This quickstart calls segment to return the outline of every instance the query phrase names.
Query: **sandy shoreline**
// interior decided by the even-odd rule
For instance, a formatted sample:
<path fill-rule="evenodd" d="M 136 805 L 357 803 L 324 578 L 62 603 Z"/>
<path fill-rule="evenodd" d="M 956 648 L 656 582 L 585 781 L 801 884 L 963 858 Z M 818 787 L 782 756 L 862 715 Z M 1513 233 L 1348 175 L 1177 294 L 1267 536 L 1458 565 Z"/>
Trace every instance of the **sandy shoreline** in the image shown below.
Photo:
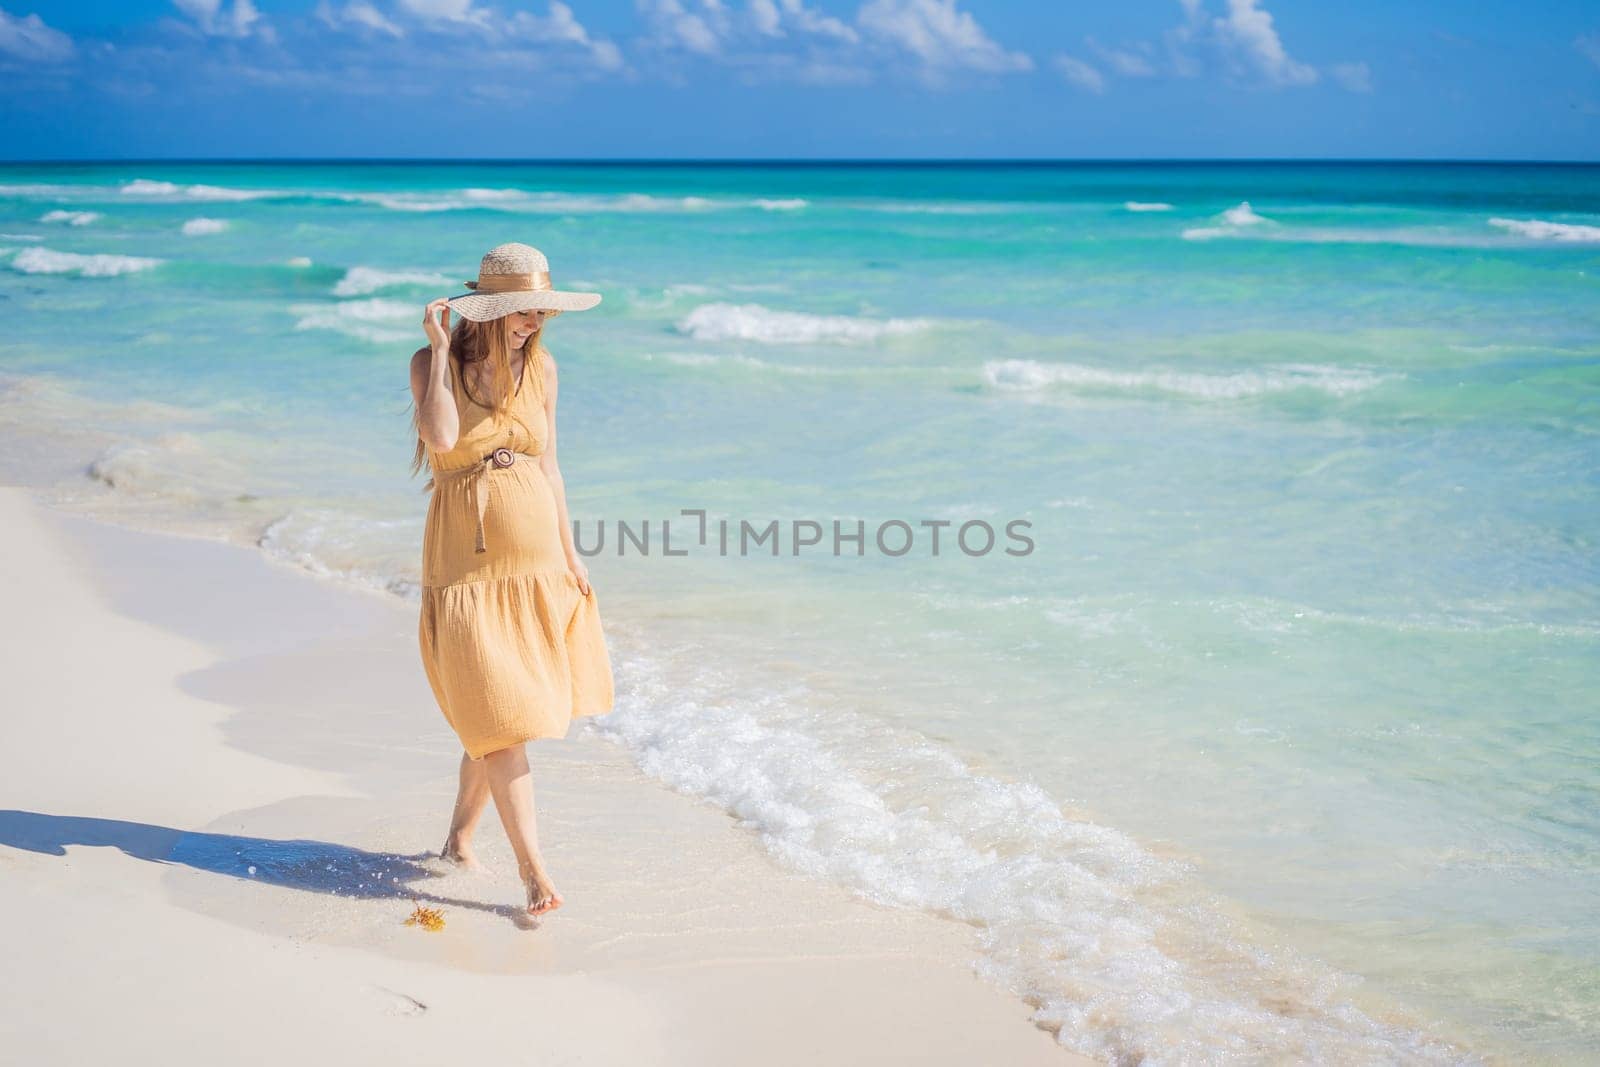
<path fill-rule="evenodd" d="M 498 826 L 488 820 L 480 836 L 488 874 L 443 873 L 427 857 L 440 844 L 454 784 L 455 742 L 430 698 L 416 653 L 414 608 L 394 598 L 327 583 L 237 545 L 123 529 L 46 509 L 24 487 L 0 487 L 0 552 L 10 593 L 3 653 L 9 711 L 0 727 L 5 787 L 0 809 L 0 905 L 10 920 L 9 965 L 0 971 L 0 1043 L 30 1064 L 156 1052 L 171 1062 L 416 1059 L 452 1053 L 539 1053 L 539 1063 L 792 1063 L 809 1062 L 1084 1063 L 1031 1023 L 1025 1002 L 973 975 L 974 928 L 919 913 L 876 906 L 779 868 L 728 815 L 648 780 L 618 748 L 575 727 L 568 740 L 531 745 L 543 846 L 567 905 L 535 928 L 517 921 L 515 872 Z M 447 928 L 434 934 L 401 925 L 415 897 L 443 908 Z"/>

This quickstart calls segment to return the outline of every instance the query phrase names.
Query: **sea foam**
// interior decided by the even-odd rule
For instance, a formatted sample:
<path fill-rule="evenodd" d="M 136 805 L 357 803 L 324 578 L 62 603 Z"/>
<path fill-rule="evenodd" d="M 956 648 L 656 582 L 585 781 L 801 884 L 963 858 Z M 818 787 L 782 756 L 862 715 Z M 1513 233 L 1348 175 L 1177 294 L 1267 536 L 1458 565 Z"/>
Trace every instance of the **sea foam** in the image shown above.
<path fill-rule="evenodd" d="M 237 201 L 257 199 L 282 195 L 273 190 L 245 190 L 202 184 L 179 185 L 171 182 L 142 179 L 134 179 L 122 185 L 120 190 L 123 195 L 152 198 L 206 201 Z"/>
<path fill-rule="evenodd" d="M 1550 240 L 1568 242 L 1600 242 L 1600 226 L 1551 222 L 1542 220 L 1520 220 L 1496 217 L 1489 220 L 1489 224 L 1522 236 L 1538 240 Z"/>
<path fill-rule="evenodd" d="M 867 343 L 889 336 L 916 332 L 937 325 L 936 320 L 900 318 L 881 320 L 777 310 L 756 304 L 711 303 L 697 307 L 677 324 L 678 331 L 702 341 L 742 340 L 768 344 L 826 343 Z"/>
<path fill-rule="evenodd" d="M 737 686 L 686 648 L 636 653 L 619 641 L 622 712 L 592 722 L 592 729 L 631 750 L 640 768 L 680 792 L 709 800 L 738 820 L 780 864 L 835 884 L 882 906 L 924 910 L 974 926 L 984 952 L 979 971 L 1035 1006 L 1034 1019 L 1071 1049 L 1115 1063 L 1222 1062 L 1242 1048 L 1265 1061 L 1462 1063 L 1461 1054 L 1401 1023 L 1376 1021 L 1345 999 L 1345 978 L 1313 960 L 1256 949 L 1197 887 L 1187 864 L 1159 857 L 1131 837 L 1070 810 L 1034 783 L 982 774 L 944 744 L 837 706 L 811 707 L 804 688 L 769 692 Z"/>
<path fill-rule="evenodd" d="M 1243 201 L 1237 205 L 1222 212 L 1220 217 L 1221 225 L 1188 228 L 1183 231 L 1182 238 L 1189 240 L 1202 240 L 1217 237 L 1237 236 L 1250 227 L 1255 227 L 1272 221 L 1255 212 L 1248 201 Z"/>
<path fill-rule="evenodd" d="M 427 287 L 434 288 L 458 285 L 451 277 L 438 272 L 421 269 L 386 269 L 363 266 L 357 266 L 349 268 L 334 288 L 334 294 L 343 297 L 368 295 L 388 288 L 401 287 Z"/>
<path fill-rule="evenodd" d="M 390 593 L 414 601 L 420 594 L 420 583 L 410 570 L 415 564 L 415 546 L 421 539 L 420 522 L 416 515 L 388 518 L 371 516 L 331 507 L 296 506 L 265 524 L 255 542 L 267 555 L 319 575 Z"/>
<path fill-rule="evenodd" d="M 295 326 L 296 330 L 329 330 L 376 343 L 397 343 L 420 335 L 420 329 L 402 328 L 400 324 L 415 317 L 420 322 L 420 310 L 405 302 L 380 298 L 349 300 L 328 304 L 295 304 L 289 310 L 298 316 Z"/>
<path fill-rule="evenodd" d="M 1254 211 L 1247 200 L 1222 213 L 1224 221 L 1231 225 L 1240 226 L 1257 224 L 1268 221 Z"/>
<path fill-rule="evenodd" d="M 388 210 L 421 213 L 492 209 L 498 211 L 547 214 L 631 213 L 669 213 L 741 206 L 749 201 L 719 201 L 697 196 L 673 197 L 632 193 L 608 195 L 524 192 L 520 190 L 471 188 L 458 190 L 363 192 L 333 192 L 322 194 L 335 199 L 376 205 Z"/>
<path fill-rule="evenodd" d="M 102 217 L 101 213 L 92 211 L 53 210 L 40 217 L 41 222 L 64 222 L 70 225 L 77 226 L 87 225 Z"/>
<path fill-rule="evenodd" d="M 1071 363 L 1054 364 L 1025 359 L 1011 359 L 986 362 L 982 372 L 987 386 L 1004 391 L 1031 392 L 1053 389 L 1088 392 L 1164 393 L 1208 400 L 1230 400 L 1310 388 L 1337 397 L 1365 391 L 1383 382 L 1388 376 L 1363 369 L 1304 364 L 1287 364 L 1265 369 L 1224 373 L 1205 373 L 1166 369 L 1116 370 Z"/>
<path fill-rule="evenodd" d="M 163 262 L 157 258 L 104 253 L 86 254 L 56 251 L 41 247 L 30 247 L 18 252 L 11 261 L 12 269 L 29 274 L 76 274 L 87 277 L 115 276 L 149 269 Z"/>

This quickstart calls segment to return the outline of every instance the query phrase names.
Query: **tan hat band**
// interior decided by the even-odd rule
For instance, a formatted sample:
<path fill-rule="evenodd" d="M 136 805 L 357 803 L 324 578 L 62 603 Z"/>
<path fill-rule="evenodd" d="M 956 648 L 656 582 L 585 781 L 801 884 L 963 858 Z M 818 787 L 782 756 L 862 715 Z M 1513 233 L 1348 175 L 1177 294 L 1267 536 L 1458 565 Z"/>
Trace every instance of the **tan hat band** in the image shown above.
<path fill-rule="evenodd" d="M 479 293 L 498 293 L 549 290 L 553 288 L 549 271 L 515 274 L 495 274 L 481 275 L 477 281 L 466 281 L 465 286 Z"/>

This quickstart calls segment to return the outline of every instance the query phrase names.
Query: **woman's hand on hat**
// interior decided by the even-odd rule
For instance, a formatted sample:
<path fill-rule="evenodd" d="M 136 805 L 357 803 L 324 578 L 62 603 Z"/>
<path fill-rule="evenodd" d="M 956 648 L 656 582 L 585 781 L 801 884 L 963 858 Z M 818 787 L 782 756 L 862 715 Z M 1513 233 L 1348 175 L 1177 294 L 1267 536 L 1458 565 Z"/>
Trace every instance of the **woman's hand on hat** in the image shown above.
<path fill-rule="evenodd" d="M 450 318 L 449 297 L 434 299 L 426 305 L 423 323 L 425 332 L 434 349 L 448 348 L 450 337 Z"/>

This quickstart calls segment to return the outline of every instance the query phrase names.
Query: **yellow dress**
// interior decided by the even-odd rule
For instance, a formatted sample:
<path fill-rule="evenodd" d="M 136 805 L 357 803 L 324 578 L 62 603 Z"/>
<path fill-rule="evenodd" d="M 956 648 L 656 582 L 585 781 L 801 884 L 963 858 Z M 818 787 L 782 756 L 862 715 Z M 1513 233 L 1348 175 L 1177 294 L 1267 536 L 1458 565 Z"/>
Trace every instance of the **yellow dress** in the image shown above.
<path fill-rule="evenodd" d="M 529 429 L 493 413 L 465 395 L 452 362 L 450 378 L 460 420 L 460 438 L 449 452 L 428 451 L 432 491 L 424 531 L 419 643 L 424 669 L 440 709 L 472 759 L 527 740 L 566 737 L 572 718 L 607 713 L 613 706 L 613 681 L 595 590 L 583 595 L 566 563 L 553 488 L 538 463 L 549 436 L 544 401 L 542 358 L 529 355 L 511 408 Z"/>

